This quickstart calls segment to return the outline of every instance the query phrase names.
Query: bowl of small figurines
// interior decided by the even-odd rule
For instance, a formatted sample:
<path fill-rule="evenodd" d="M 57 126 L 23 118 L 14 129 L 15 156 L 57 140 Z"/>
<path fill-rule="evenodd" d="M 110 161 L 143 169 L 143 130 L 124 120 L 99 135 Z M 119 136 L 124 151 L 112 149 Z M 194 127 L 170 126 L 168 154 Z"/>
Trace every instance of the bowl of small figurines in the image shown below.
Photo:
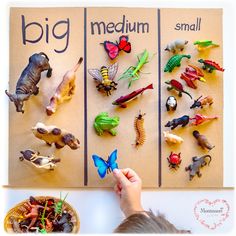
<path fill-rule="evenodd" d="M 64 199 L 52 197 L 45 196 L 33 197 L 32 196 L 28 199 L 23 201 L 8 211 L 4 221 L 4 228 L 7 233 L 78 233 L 80 226 L 80 222 L 77 214 L 75 210 Z"/>

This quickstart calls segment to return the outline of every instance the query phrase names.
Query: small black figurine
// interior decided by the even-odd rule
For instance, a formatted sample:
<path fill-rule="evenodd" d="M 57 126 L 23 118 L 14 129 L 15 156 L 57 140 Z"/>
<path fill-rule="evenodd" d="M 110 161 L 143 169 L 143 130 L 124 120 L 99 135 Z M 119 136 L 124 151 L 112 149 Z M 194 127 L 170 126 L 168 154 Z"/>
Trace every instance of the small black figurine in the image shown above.
<path fill-rule="evenodd" d="M 164 126 L 167 127 L 171 127 L 171 130 L 175 129 L 178 125 L 182 125 L 182 127 L 185 127 L 189 122 L 189 116 L 185 115 L 179 118 L 173 119 L 172 121 L 168 121 L 168 123 Z"/>

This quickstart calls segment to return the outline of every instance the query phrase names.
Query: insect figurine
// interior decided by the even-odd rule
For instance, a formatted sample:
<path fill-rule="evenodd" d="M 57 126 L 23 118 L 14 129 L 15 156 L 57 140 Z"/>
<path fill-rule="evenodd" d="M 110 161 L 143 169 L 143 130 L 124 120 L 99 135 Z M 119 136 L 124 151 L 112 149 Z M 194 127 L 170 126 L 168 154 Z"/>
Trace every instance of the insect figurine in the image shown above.
<path fill-rule="evenodd" d="M 144 117 L 145 113 L 142 114 L 140 110 L 139 113 L 140 114 L 136 117 L 135 118 L 134 125 L 136 133 L 136 137 L 135 146 L 137 148 L 142 145 L 144 144 L 146 136 L 144 126 L 144 120 L 143 115 Z"/>
<path fill-rule="evenodd" d="M 138 64 L 135 66 L 131 66 L 120 76 L 118 80 L 125 79 L 129 79 L 128 89 L 132 84 L 132 83 L 140 78 L 139 72 L 140 73 L 143 66 L 148 63 L 149 53 L 146 48 L 142 54 L 141 58 L 138 57 Z"/>
<path fill-rule="evenodd" d="M 118 164 L 116 163 L 117 157 L 117 149 L 115 149 L 110 155 L 108 158 L 108 160 L 106 161 L 102 158 L 94 154 L 92 156 L 94 163 L 95 167 L 99 168 L 97 170 L 100 177 L 100 178 L 104 178 L 106 176 L 106 172 L 107 174 L 109 173 L 115 169 L 118 168 Z"/>
<path fill-rule="evenodd" d="M 64 205 L 65 200 L 68 195 L 68 192 L 62 201 L 61 194 L 60 192 L 60 200 L 56 203 L 54 203 L 54 210 L 56 215 L 61 215 L 62 213 L 63 203 Z"/>
<path fill-rule="evenodd" d="M 102 90 L 105 92 L 107 96 L 111 95 L 111 91 L 114 90 L 116 90 L 116 86 L 118 85 L 114 80 L 115 77 L 118 69 L 118 63 L 115 63 L 109 66 L 110 67 L 102 66 L 99 71 L 99 69 L 88 69 L 88 73 L 93 77 L 95 81 L 99 82 L 99 83 L 96 87 L 98 91 Z"/>
<path fill-rule="evenodd" d="M 171 169 L 175 169 L 176 171 L 176 168 L 179 168 L 179 164 L 180 166 L 182 160 L 181 159 L 181 153 L 178 154 L 171 152 L 168 158 L 167 159 L 169 164 L 169 168 Z"/>
<path fill-rule="evenodd" d="M 120 51 L 125 51 L 123 52 L 130 53 L 131 51 L 131 43 L 127 41 L 129 40 L 128 36 L 123 35 L 119 37 L 119 42 L 114 43 L 109 41 L 103 41 L 105 42 L 101 44 L 103 44 L 106 51 L 108 55 L 111 60 L 115 59 L 119 54 Z"/>

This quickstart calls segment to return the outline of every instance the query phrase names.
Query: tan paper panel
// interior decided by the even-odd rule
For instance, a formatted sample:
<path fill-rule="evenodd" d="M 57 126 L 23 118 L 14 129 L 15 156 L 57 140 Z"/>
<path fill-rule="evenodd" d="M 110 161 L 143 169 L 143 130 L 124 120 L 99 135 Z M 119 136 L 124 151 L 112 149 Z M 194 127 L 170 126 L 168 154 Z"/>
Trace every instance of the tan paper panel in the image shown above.
<path fill-rule="evenodd" d="M 111 174 L 101 180 L 94 165 L 92 158 L 92 154 L 96 154 L 107 160 L 108 155 L 115 149 L 118 148 L 118 164 L 120 168 L 131 167 L 142 177 L 144 187 L 157 187 L 158 165 L 157 159 L 158 157 L 158 144 L 157 121 L 158 114 L 157 105 L 157 93 L 158 89 L 157 76 L 157 55 L 155 55 L 150 62 L 143 67 L 142 71 L 149 74 L 140 74 L 140 80 L 134 82 L 130 89 L 128 89 L 128 80 L 120 80 L 117 89 L 110 97 L 104 96 L 96 90 L 96 84 L 88 73 L 87 75 L 88 111 L 88 186 L 99 187 L 99 186 L 108 187 L 113 186 Z M 118 41 L 122 33 L 116 32 L 109 34 L 102 33 L 99 35 L 94 31 L 94 35 L 91 34 L 91 22 L 98 22 L 102 21 L 106 23 L 113 22 L 116 24 L 123 20 L 123 14 L 125 17 L 125 23 L 149 22 L 149 33 L 126 32 L 126 27 L 123 35 L 127 34 L 132 45 L 132 50 L 130 54 L 121 52 L 115 61 L 119 62 L 119 67 L 117 77 L 121 75 L 128 67 L 137 63 L 137 55 L 143 52 L 145 48 L 150 52 L 150 56 L 157 52 L 157 9 L 151 9 L 108 8 L 87 8 L 87 68 L 99 68 L 104 65 L 108 65 L 111 63 L 101 43 L 107 40 L 114 42 Z M 120 117 L 120 124 L 117 129 L 118 133 L 116 137 L 112 137 L 109 133 L 101 137 L 97 136 L 93 127 L 94 118 L 101 112 L 108 112 L 111 117 L 116 115 Z M 139 110 L 146 113 L 144 122 L 147 138 L 145 144 L 137 150 L 131 145 L 135 143 L 134 117 L 138 115 Z M 137 89 L 146 86 L 152 82 L 155 89 L 146 91 L 142 96 L 128 104 L 128 108 L 118 108 L 112 105 L 112 101 Z"/>
<path fill-rule="evenodd" d="M 213 60 L 223 67 L 222 16 L 222 9 L 161 9 L 161 44 L 162 88 L 162 131 L 171 129 L 163 127 L 168 121 L 186 114 L 192 117 L 196 114 L 199 113 L 209 116 L 219 115 L 218 120 L 214 120 L 208 123 L 203 124 L 197 127 L 196 126 L 178 127 L 172 132 L 184 138 L 184 143 L 178 146 L 168 146 L 162 138 L 162 187 L 182 187 L 186 188 L 199 187 L 222 187 L 223 183 L 223 78 L 223 73 L 215 70 L 212 74 L 205 72 L 206 84 L 196 80 L 198 88 L 195 90 L 186 86 L 185 81 L 180 79 L 180 75 L 189 63 L 199 66 L 202 65 L 196 61 L 201 58 Z M 193 156 L 201 156 L 209 152 L 201 150 L 197 143 L 191 132 L 195 129 L 206 136 L 210 142 L 216 147 L 208 153 L 212 156 L 212 162 L 201 170 L 202 175 L 201 179 L 196 176 L 192 181 L 189 181 L 189 173 L 185 172 L 184 168 L 190 164 Z M 189 41 L 183 53 L 191 55 L 191 59 L 183 59 L 180 68 L 176 68 L 172 73 L 164 73 L 163 71 L 167 61 L 173 54 L 164 50 L 168 42 L 181 38 Z M 205 96 L 210 95 L 214 98 L 214 103 L 209 109 L 207 105 L 204 109 L 189 109 L 194 101 L 189 98 L 185 93 L 180 99 L 175 92 L 168 92 L 166 89 L 167 85 L 164 82 L 171 79 L 176 79 L 182 83 L 186 91 L 190 92 L 195 100 L 201 95 Z M 169 155 L 171 151 L 177 153 L 181 152 L 182 162 L 178 171 L 170 171 L 168 167 L 168 163 L 166 159 Z M 193 44 L 195 40 L 211 39 L 221 47 L 209 49 L 199 53 Z M 201 19 L 201 26 L 200 31 L 178 31 L 174 29 L 177 23 L 185 23 L 192 24 L 196 23 L 197 17 Z M 176 112 L 167 112 L 165 106 L 166 100 L 169 95 L 174 95 L 178 101 L 178 106 Z"/>
<path fill-rule="evenodd" d="M 37 96 L 33 96 L 24 104 L 25 114 L 16 113 L 14 104 L 10 102 L 9 143 L 9 184 L 13 186 L 46 187 L 77 187 L 83 185 L 84 178 L 84 139 L 84 81 L 83 63 L 77 72 L 76 89 L 76 93 L 72 100 L 61 105 L 56 113 L 50 117 L 46 116 L 45 108 L 66 71 L 72 68 L 83 54 L 84 48 L 84 18 L 83 9 L 63 8 L 11 8 L 10 37 L 10 92 L 14 92 L 17 80 L 28 62 L 28 59 L 33 53 L 43 51 L 49 56 L 51 65 L 53 69 L 52 78 L 47 78 L 46 73 L 42 73 L 42 77 L 39 86 L 40 91 Z M 48 125 L 55 125 L 71 132 L 81 141 L 81 147 L 77 150 L 72 150 L 67 146 L 60 150 L 56 150 L 55 146 L 49 147 L 40 140 L 34 137 L 30 128 L 40 121 Z M 53 154 L 57 157 L 61 158 L 61 162 L 54 171 L 39 170 L 29 165 L 29 163 L 19 161 L 20 151 L 30 148 L 39 151 L 43 155 L 49 155 Z M 34 21 L 41 24 L 43 28 L 43 36 L 39 43 L 22 45 L 22 15 L 25 16 L 26 24 Z M 67 20 L 68 17 L 70 24 L 70 32 L 67 49 L 62 53 L 56 53 L 53 49 L 60 50 L 66 47 L 66 39 L 56 39 L 52 34 L 52 30 L 54 26 L 56 35 L 62 35 L 66 29 L 67 24 L 62 24 L 54 25 L 59 21 L 63 20 Z M 39 27 L 32 25 L 27 28 L 27 39 L 35 39 L 39 36 L 41 31 Z M 48 26 L 48 44 L 46 41 L 47 24 Z"/>

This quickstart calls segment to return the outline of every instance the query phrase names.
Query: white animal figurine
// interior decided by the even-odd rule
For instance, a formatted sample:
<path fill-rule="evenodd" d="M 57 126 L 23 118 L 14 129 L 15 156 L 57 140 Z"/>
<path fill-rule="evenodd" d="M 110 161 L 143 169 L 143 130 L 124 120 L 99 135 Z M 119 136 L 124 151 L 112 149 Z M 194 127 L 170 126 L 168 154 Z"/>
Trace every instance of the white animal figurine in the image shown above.
<path fill-rule="evenodd" d="M 163 131 L 164 138 L 167 143 L 170 144 L 179 144 L 183 142 L 184 140 L 180 137 L 171 133 L 168 131 Z"/>
<path fill-rule="evenodd" d="M 165 50 L 170 52 L 175 53 L 179 51 L 183 51 L 183 50 L 185 46 L 188 42 L 189 41 L 178 39 L 176 40 L 171 42 L 166 46 Z"/>

